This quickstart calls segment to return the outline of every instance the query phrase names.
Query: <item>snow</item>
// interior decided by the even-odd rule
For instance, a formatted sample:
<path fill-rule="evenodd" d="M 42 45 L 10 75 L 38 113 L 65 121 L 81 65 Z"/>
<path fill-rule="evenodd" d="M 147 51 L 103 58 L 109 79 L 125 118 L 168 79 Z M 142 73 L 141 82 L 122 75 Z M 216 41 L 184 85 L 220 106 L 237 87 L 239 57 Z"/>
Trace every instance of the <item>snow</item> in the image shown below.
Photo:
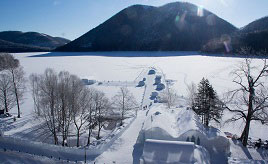
<path fill-rule="evenodd" d="M 142 124 L 144 122 L 146 111 L 139 111 L 136 119 L 130 126 L 122 135 L 123 136 L 119 137 L 109 149 L 98 157 L 97 158 L 95 162 L 98 163 L 104 163 L 108 162 L 113 163 L 113 162 L 117 163 L 128 164 L 132 163 L 134 157 L 132 155 L 134 149 L 133 145 L 134 146 L 140 130 L 141 130 Z"/>
<path fill-rule="evenodd" d="M 219 129 L 211 128 L 205 128 L 201 122 L 198 117 L 190 108 L 188 111 L 186 107 L 180 108 L 167 109 L 167 107 L 163 105 L 154 105 L 150 110 L 145 120 L 144 125 L 140 134 L 138 142 L 142 144 L 148 139 L 164 140 L 179 141 L 185 141 L 190 140 L 191 142 L 194 136 L 193 142 L 197 143 L 197 139 L 200 138 L 200 145 L 207 149 L 210 154 L 212 158 L 211 160 L 212 162 L 223 163 L 227 162 L 227 157 L 230 151 L 230 146 L 229 142 L 224 133 L 222 133 Z"/>
<path fill-rule="evenodd" d="M 210 162 L 210 158 L 208 153 L 205 149 L 200 146 L 198 146 L 191 142 L 174 141 L 158 140 L 147 139 L 144 146 L 142 160 L 145 163 L 161 163 L 165 164 L 174 163 L 198 163 L 209 164 Z"/>
<path fill-rule="evenodd" d="M 110 148 L 96 159 L 97 164 L 98 163 L 104 163 L 110 161 L 112 161 L 116 163 L 136 163 L 136 160 L 139 160 L 140 156 L 139 155 L 134 153 L 135 146 L 140 131 L 142 127 L 148 110 L 141 110 L 139 111 L 138 111 L 136 119 L 124 133 L 123 135 L 116 140 Z M 155 74 L 153 75 L 148 75 L 146 70 L 142 73 L 144 74 L 140 74 L 138 79 L 141 79 L 146 78 L 145 84 L 147 85 L 141 88 L 144 90 L 144 94 L 142 100 L 142 105 L 140 106 L 147 106 L 149 107 L 151 101 L 150 99 L 150 95 L 154 89 L 153 82 L 154 82 Z M 123 154 L 123 159 L 122 157 Z"/>
<path fill-rule="evenodd" d="M 198 83 L 203 77 L 208 78 L 220 96 L 227 91 L 236 87 L 232 82 L 232 78 L 229 74 L 235 64 L 236 64 L 244 59 L 238 58 L 201 56 L 196 53 L 193 54 L 188 52 L 184 52 L 181 54 L 177 52 L 139 52 L 143 55 L 150 56 L 168 55 L 168 57 L 122 57 L 123 55 L 132 56 L 137 52 L 94 52 L 90 53 L 66 53 L 68 56 L 46 57 L 29 57 L 29 56 L 47 53 L 24 53 L 14 54 L 20 61 L 25 71 L 27 76 L 33 73 L 43 73 L 46 68 L 52 68 L 58 71 L 65 70 L 80 77 L 91 77 L 100 82 L 105 82 L 101 86 L 93 85 L 97 89 L 104 91 L 110 99 L 115 94 L 121 86 L 127 86 L 135 96 L 138 102 L 148 106 L 152 102 L 149 98 L 156 86 L 153 86 L 155 76 L 162 75 L 163 79 L 171 79 L 177 82 L 172 86 L 178 91 L 179 95 L 186 96 L 186 84 L 193 82 Z M 142 129 L 143 122 L 145 120 L 143 129 L 147 128 L 147 135 L 150 135 L 149 130 L 152 127 L 163 130 L 163 133 L 154 139 L 161 139 L 160 136 L 174 140 L 179 138 L 184 142 L 187 137 L 198 133 L 201 137 L 203 135 L 215 145 L 225 144 L 212 139 L 224 136 L 222 132 L 229 132 L 235 134 L 240 135 L 244 125 L 243 121 L 230 124 L 222 123 L 233 115 L 229 112 L 225 112 L 221 124 L 213 124 L 218 130 L 213 128 L 204 130 L 201 124 L 197 124 L 195 118 L 190 111 L 186 111 L 186 104 L 182 98 L 180 108 L 175 108 L 167 112 L 163 112 L 164 106 L 153 105 L 148 115 L 153 117 L 144 117 L 143 121 L 138 119 L 142 115 L 139 111 L 139 116 L 130 126 L 135 132 L 135 134 L 127 130 L 123 133 L 126 137 L 116 140 L 113 142 L 118 143 L 123 140 L 122 148 L 111 143 L 111 147 L 115 147 L 119 150 L 118 154 L 110 149 L 97 159 L 101 161 L 113 159 L 110 155 L 114 156 L 116 160 L 120 161 L 120 153 L 124 150 L 128 152 L 128 160 L 137 161 L 136 155 L 141 157 L 140 145 L 135 141 L 138 137 L 139 129 Z M 40 121 L 33 116 L 33 103 L 30 92 L 25 95 L 24 103 L 21 107 L 22 111 L 22 117 L 15 122 L 10 118 L 0 119 L 0 128 L 4 130 L 5 134 L 11 137 L 22 138 L 27 142 L 29 140 L 46 143 L 51 143 L 51 137 Z M 255 139 L 260 138 L 266 141 L 268 134 L 267 126 L 251 121 L 250 137 Z M 241 157 L 245 160 L 249 160 L 248 156 L 243 156 L 243 150 L 237 148 L 230 142 L 230 150 L 238 153 L 233 153 L 230 159 L 234 161 Z M 102 136 L 110 140 L 112 136 L 117 134 L 116 132 L 109 136 L 112 131 L 102 130 Z M 135 87 L 145 76 L 146 90 L 142 87 Z M 148 75 L 148 70 L 155 67 L 157 71 L 155 75 Z M 255 160 L 268 160 L 265 158 L 260 158 L 255 151 L 250 149 L 256 156 Z M 16 109 L 11 109 L 11 114 L 16 115 Z M 81 135 L 81 143 L 87 138 Z M 150 119 L 154 120 L 153 124 L 150 123 Z M 115 55 L 119 57 L 107 57 Z M 260 63 L 259 58 L 255 61 Z M 185 56 L 174 56 L 176 55 L 187 55 Z M 137 124 L 137 128 L 132 126 Z M 80 56 L 71 56 L 73 55 L 82 55 Z M 157 111 L 161 113 L 157 115 Z M 126 141 L 130 142 L 127 145 Z M 125 139 L 130 136 L 128 140 Z M 110 81 L 108 85 L 107 81 Z"/>
<path fill-rule="evenodd" d="M 255 163 L 268 163 L 268 150 L 260 148 L 261 149 L 256 149 L 249 147 L 245 148 L 240 141 L 229 139 L 229 141 L 231 145 L 230 150 L 231 148 L 230 160 L 229 158 L 229 163 Z"/>
<path fill-rule="evenodd" d="M 52 163 L 59 164 L 66 163 L 68 162 L 66 160 L 52 159 L 46 157 L 42 157 L 29 154 L 20 152 L 12 151 L 4 151 L 0 150 L 0 163 L 3 164 L 16 164 L 20 163 L 29 164 L 45 164 Z M 69 161 L 68 163 L 75 163 Z M 81 163 L 83 162 L 79 162 L 77 163 Z"/>

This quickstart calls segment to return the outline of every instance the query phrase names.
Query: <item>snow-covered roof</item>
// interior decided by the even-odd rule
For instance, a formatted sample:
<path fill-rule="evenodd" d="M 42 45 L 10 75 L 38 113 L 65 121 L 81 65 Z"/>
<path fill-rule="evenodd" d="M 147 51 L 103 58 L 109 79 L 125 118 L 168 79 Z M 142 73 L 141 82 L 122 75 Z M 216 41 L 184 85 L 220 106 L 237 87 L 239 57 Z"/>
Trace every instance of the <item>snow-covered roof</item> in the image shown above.
<path fill-rule="evenodd" d="M 161 103 L 160 105 L 156 105 L 152 106 L 148 113 L 139 137 L 138 142 L 143 143 L 148 139 L 162 140 L 177 141 L 190 141 L 200 145 L 207 149 L 211 156 L 218 158 L 215 156 L 224 154 L 227 155 L 230 151 L 230 144 L 224 133 L 219 130 L 215 128 L 210 128 L 204 127 L 199 118 L 194 111 L 186 107 L 169 109 Z"/>
<path fill-rule="evenodd" d="M 143 153 L 141 161 L 145 163 L 163 163 L 167 164 L 172 163 L 201 163 L 206 164 L 210 163 L 210 158 L 208 153 L 205 149 L 200 146 L 198 146 L 191 142 L 173 141 L 161 140 L 157 140 L 147 139 L 144 146 Z"/>

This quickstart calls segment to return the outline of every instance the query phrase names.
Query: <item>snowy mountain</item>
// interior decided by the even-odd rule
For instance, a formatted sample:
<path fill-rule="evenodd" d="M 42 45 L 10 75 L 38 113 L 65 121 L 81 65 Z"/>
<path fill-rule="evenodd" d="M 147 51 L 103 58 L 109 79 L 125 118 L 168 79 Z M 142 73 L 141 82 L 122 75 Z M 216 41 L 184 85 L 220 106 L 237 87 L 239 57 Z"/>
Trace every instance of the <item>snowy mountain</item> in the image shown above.
<path fill-rule="evenodd" d="M 202 46 L 210 40 L 221 36 L 225 34 L 230 34 L 237 30 L 233 25 L 220 18 L 207 10 L 192 4 L 184 2 L 176 2 L 174 3 L 170 3 L 160 7 L 147 6 L 143 5 L 137 5 L 131 6 L 121 11 L 100 25 L 70 43 L 56 49 L 56 51 L 196 51 L 200 50 Z"/>
<path fill-rule="evenodd" d="M 0 46 L 0 51 L 3 52 L 24 52 L 45 51 L 51 51 L 51 50 L 70 42 L 70 41 L 64 38 L 57 37 L 53 37 L 45 34 L 34 32 L 24 32 L 26 33 L 19 31 L 2 31 L 4 32 L 0 32 L 0 41 L 1 39 Z"/>

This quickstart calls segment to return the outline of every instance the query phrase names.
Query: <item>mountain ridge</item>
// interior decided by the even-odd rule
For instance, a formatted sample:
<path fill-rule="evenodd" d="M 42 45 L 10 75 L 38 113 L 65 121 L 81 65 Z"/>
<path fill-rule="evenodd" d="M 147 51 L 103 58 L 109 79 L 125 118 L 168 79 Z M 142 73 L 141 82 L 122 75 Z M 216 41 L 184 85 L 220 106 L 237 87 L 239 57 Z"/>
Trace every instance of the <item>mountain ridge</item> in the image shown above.
<path fill-rule="evenodd" d="M 215 38 L 227 33 L 231 33 L 238 30 L 236 27 L 220 18 L 214 14 L 204 9 L 202 9 L 195 5 L 184 2 L 174 2 L 158 7 L 139 5 L 133 5 L 122 10 L 98 26 L 71 42 L 63 46 L 56 49 L 56 51 L 134 51 L 197 51 L 201 49 L 202 45 L 206 43 L 209 39 Z"/>
<path fill-rule="evenodd" d="M 26 52 L 47 51 L 51 51 L 57 47 L 61 46 L 70 42 L 70 40 L 64 38 L 58 37 L 53 37 L 49 35 L 41 33 L 36 32 L 32 32 L 12 31 L 3 31 L 1 32 L 0 33 L 0 41 L 1 39 L 0 46 L 0 52 Z"/>

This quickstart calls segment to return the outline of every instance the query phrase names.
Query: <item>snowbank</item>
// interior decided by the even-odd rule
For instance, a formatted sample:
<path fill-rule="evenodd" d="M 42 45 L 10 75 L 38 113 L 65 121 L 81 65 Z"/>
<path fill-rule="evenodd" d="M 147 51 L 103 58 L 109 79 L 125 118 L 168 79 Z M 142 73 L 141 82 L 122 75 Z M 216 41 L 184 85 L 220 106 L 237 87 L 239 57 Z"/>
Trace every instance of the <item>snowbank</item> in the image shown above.
<path fill-rule="evenodd" d="M 7 151 L 9 150 L 4 151 L 0 150 L 0 163 L 3 164 L 21 164 L 19 163 L 28 164 L 61 164 L 66 163 L 73 164 L 78 163 L 82 164 L 84 162 L 73 162 L 65 160 L 52 158 L 42 157 L 30 154 L 20 152 L 12 151 Z"/>
<path fill-rule="evenodd" d="M 228 164 L 267 164 L 268 162 L 264 160 L 259 160 L 245 159 L 239 159 L 231 158 L 228 160 Z"/>
<path fill-rule="evenodd" d="M 228 160 L 227 157 L 230 152 L 230 144 L 228 140 L 223 133 L 219 130 L 215 128 L 205 128 L 201 122 L 200 122 L 199 118 L 192 110 L 184 108 L 180 108 L 168 109 L 163 105 L 159 105 L 157 106 L 153 106 L 150 110 L 144 123 L 144 125 L 139 135 L 137 142 L 138 143 L 144 144 L 145 140 L 150 139 L 160 140 L 181 141 L 190 141 L 200 145 L 207 149 L 212 157 L 212 162 L 214 159 L 225 158 L 222 160 L 226 161 Z"/>
<path fill-rule="evenodd" d="M 80 147 L 81 148 L 69 147 L 65 147 L 48 144 L 39 142 L 35 142 L 27 140 L 24 140 L 20 138 L 16 138 L 8 136 L 4 136 L 0 137 L 0 147 L 4 149 L 15 151 L 22 152 L 29 154 L 33 154 L 39 156 L 45 156 L 51 158 L 66 160 L 71 161 L 83 161 L 85 158 L 85 152 L 88 160 L 94 160 L 97 156 L 101 154 L 105 151 L 113 144 L 115 140 L 117 140 L 132 123 L 136 118 L 136 117 L 131 120 L 129 124 L 119 131 L 116 132 L 108 136 L 110 138 L 107 138 L 98 145 L 90 147 L 85 150 L 84 148 Z"/>
<path fill-rule="evenodd" d="M 153 163 L 151 164 L 156 163 L 160 164 L 161 163 L 165 164 L 176 163 L 196 163 L 209 164 L 210 162 L 210 158 L 208 153 L 205 149 L 200 146 L 198 146 L 191 142 L 174 141 L 158 140 L 147 139 L 145 142 L 141 163 L 149 163 L 147 164 Z"/>

